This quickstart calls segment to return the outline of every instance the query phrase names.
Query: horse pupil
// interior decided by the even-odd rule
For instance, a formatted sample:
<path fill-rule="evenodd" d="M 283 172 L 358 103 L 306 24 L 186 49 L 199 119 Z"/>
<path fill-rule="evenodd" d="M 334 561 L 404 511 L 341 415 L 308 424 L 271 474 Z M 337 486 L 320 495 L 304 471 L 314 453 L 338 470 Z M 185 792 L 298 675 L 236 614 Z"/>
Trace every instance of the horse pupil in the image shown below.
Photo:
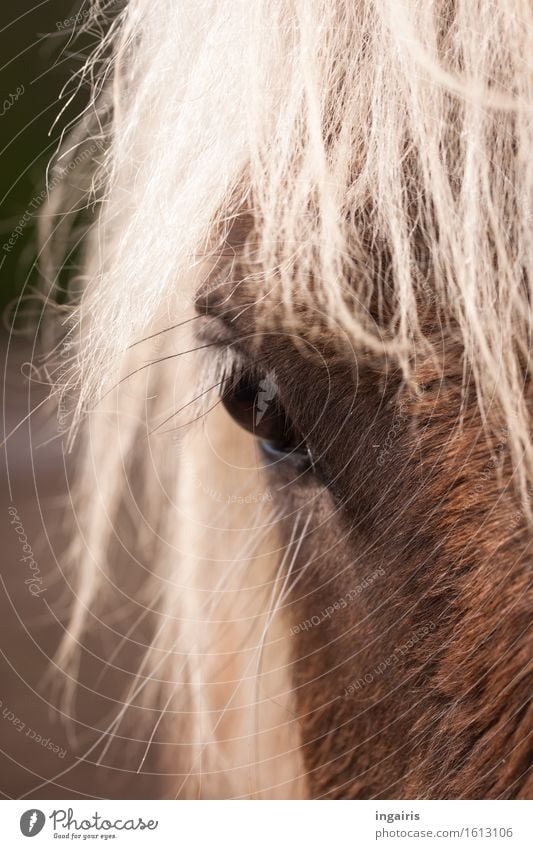
<path fill-rule="evenodd" d="M 271 462 L 286 459 L 301 465 L 302 458 L 308 456 L 307 449 L 303 440 L 297 436 L 295 429 L 276 395 L 269 391 L 265 391 L 265 379 L 246 373 L 236 380 L 230 379 L 228 387 L 222 396 L 222 401 L 226 409 L 236 422 L 259 439 L 264 453 Z"/>

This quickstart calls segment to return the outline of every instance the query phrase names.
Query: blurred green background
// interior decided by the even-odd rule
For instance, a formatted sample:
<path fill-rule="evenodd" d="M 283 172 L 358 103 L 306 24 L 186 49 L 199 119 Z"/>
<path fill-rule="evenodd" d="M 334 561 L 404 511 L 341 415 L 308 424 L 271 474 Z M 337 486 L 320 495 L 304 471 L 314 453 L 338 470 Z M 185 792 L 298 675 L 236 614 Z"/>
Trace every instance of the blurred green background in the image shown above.
<path fill-rule="evenodd" d="M 90 2 L 69 0 L 19 0 L 12 4 L 2 4 L 0 27 L 0 304 L 5 328 L 11 311 L 6 308 L 21 291 L 28 293 L 39 283 L 35 266 L 36 246 L 36 215 L 43 209 L 46 166 L 57 147 L 62 132 L 87 104 L 87 87 L 80 88 L 68 106 L 67 101 L 78 86 L 78 74 L 84 59 L 99 35 L 93 30 L 79 34 L 80 24 L 88 22 Z"/>

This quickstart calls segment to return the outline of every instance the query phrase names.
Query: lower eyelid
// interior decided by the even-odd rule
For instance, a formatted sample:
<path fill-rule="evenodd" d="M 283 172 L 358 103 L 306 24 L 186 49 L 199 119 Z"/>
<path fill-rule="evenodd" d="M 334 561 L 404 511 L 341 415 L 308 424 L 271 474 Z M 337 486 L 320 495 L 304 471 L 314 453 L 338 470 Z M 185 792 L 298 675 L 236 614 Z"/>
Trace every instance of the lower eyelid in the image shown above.
<path fill-rule="evenodd" d="M 285 459 L 286 453 L 276 448 L 275 444 L 266 440 L 259 440 L 259 446 L 262 452 L 267 458 L 272 459 L 273 462 Z"/>
<path fill-rule="evenodd" d="M 312 463 L 310 455 L 307 449 L 295 449 L 289 452 L 285 451 L 281 448 L 276 447 L 275 443 L 270 442 L 266 440 L 259 440 L 259 447 L 268 464 L 273 466 L 277 464 L 291 465 L 297 470 L 301 472 L 312 469 Z"/>

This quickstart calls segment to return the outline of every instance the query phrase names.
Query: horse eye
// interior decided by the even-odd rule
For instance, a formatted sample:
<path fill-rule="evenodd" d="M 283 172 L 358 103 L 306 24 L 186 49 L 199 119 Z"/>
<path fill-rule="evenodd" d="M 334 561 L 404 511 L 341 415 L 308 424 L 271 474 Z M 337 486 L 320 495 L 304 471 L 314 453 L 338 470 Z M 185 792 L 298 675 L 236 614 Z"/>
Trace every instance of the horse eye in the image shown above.
<path fill-rule="evenodd" d="M 311 457 L 304 439 L 297 431 L 280 402 L 275 380 L 268 375 L 261 377 L 250 374 L 243 374 L 237 380 L 230 379 L 222 396 L 223 404 L 236 423 L 257 437 L 266 462 L 270 465 L 281 462 L 290 464 L 301 472 L 312 467 Z"/>

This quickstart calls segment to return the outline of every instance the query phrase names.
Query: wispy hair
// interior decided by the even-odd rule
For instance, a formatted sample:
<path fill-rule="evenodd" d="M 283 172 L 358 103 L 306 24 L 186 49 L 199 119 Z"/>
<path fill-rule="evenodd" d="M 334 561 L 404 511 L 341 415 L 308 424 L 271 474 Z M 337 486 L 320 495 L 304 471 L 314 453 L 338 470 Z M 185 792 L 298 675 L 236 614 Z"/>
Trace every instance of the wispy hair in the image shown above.
<path fill-rule="evenodd" d="M 60 659 L 68 659 L 87 625 L 99 626 L 92 606 L 112 582 L 119 560 L 137 559 L 148 573 L 141 597 L 147 606 L 159 581 L 169 586 L 158 612 L 166 623 L 149 652 L 182 660 L 173 680 L 193 703 L 195 745 L 217 736 L 205 698 L 210 688 L 209 634 L 201 637 L 199 622 L 226 617 L 233 647 L 243 640 L 236 599 L 250 577 L 244 565 L 259 555 L 246 550 L 252 527 L 276 522 L 260 508 L 236 534 L 219 522 L 225 561 L 240 563 L 224 599 L 225 617 L 213 612 L 221 601 L 220 570 L 208 569 L 213 548 L 198 530 L 213 514 L 213 500 L 199 492 L 195 481 L 211 478 L 194 437 L 181 430 L 171 467 L 153 426 L 202 391 L 192 357 L 163 358 L 195 346 L 186 326 L 162 337 L 159 349 L 133 342 L 191 317 L 194 291 L 218 256 L 236 219 L 246 213 L 252 223 L 240 266 L 257 284 L 258 296 L 274 289 L 290 323 L 294 304 L 310 301 L 331 327 L 348 335 L 356 351 L 394 359 L 408 381 L 418 358 L 436 356 L 434 326 L 426 322 L 428 305 L 462 345 L 465 378 L 473 382 L 486 427 L 506 426 L 524 502 L 533 471 L 530 419 L 526 396 L 531 326 L 531 229 L 533 193 L 533 8 L 528 0 L 230 0 L 130 0 L 113 21 L 85 69 L 95 95 L 76 132 L 61 152 L 61 163 L 98 139 L 97 163 L 87 185 L 97 213 L 85 241 L 81 295 L 69 318 L 69 332 L 78 344 L 69 368 L 62 370 L 61 391 L 77 395 L 72 427 L 82 430 L 83 455 L 76 499 L 81 531 L 73 547 L 77 600 Z M 252 678 L 249 653 L 268 618 L 268 596 L 259 595 L 256 630 L 236 653 L 235 680 Z M 52 199 L 52 210 L 67 210 L 67 184 Z M 392 308 L 371 321 L 370 304 L 384 299 Z M 68 216 L 53 235 L 64 250 Z M 288 681 L 287 658 L 271 667 Z M 272 579 L 276 587 L 279 556 L 273 556 Z M 249 690 L 240 707 L 252 709 Z M 206 568 L 212 585 L 200 587 Z M 134 380 L 115 385 L 138 368 Z"/>

